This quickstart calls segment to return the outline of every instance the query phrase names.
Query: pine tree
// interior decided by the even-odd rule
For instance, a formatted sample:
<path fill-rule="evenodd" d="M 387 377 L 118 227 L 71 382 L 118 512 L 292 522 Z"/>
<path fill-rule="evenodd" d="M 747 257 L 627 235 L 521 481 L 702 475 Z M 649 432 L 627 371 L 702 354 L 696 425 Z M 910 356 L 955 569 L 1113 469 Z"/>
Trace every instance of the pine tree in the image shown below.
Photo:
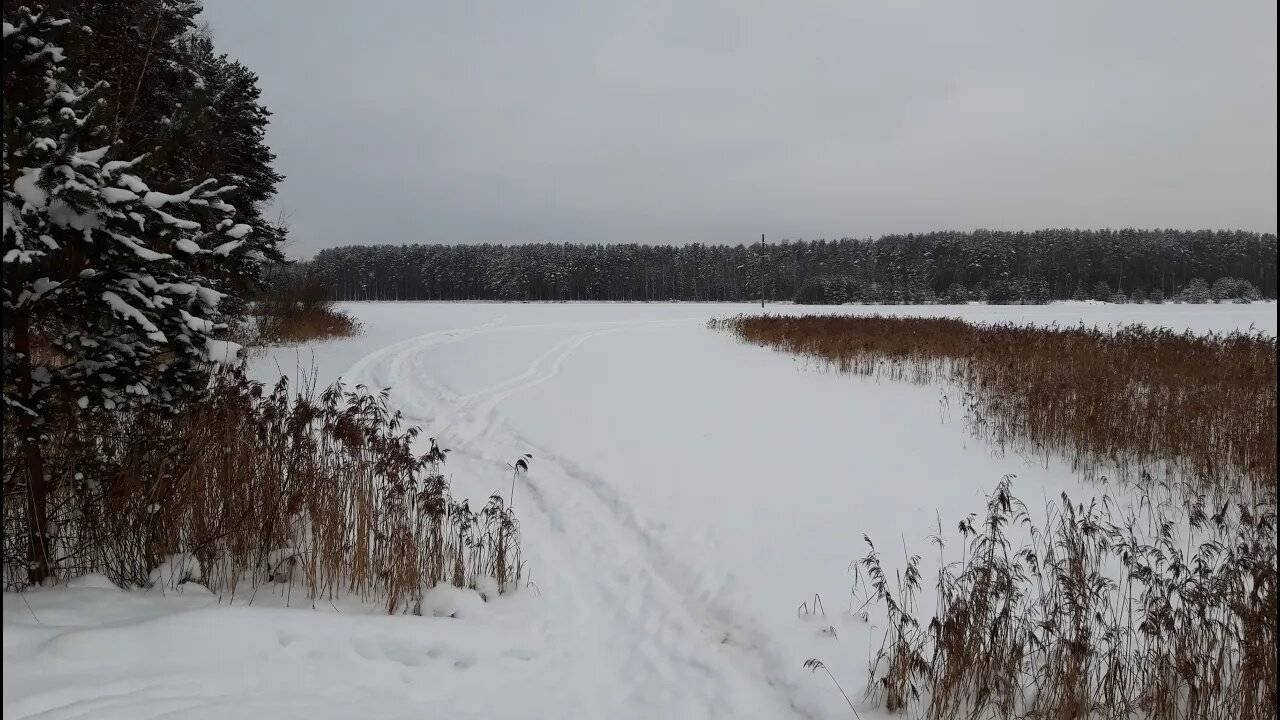
<path fill-rule="evenodd" d="M 52 418 L 68 412 L 121 412 L 138 407 L 172 412 L 185 400 L 205 390 L 213 364 L 236 356 L 239 348 L 214 336 L 227 326 L 219 305 L 234 278 L 257 274 L 257 267 L 277 252 L 278 237 L 269 233 L 255 236 L 253 226 L 236 221 L 236 208 L 223 199 L 235 188 L 208 178 L 171 192 L 155 191 L 144 179 L 148 156 L 114 159 L 113 132 L 102 116 L 108 83 L 88 84 L 64 49 L 56 42 L 69 23 L 23 7 L 5 13 L 3 42 L 5 59 L 3 240 L 5 337 L 4 400 L 6 414 L 15 421 L 27 486 L 31 581 L 38 583 L 48 577 L 47 483 L 41 441 Z"/>
<path fill-rule="evenodd" d="M 1211 290 L 1207 281 L 1200 277 L 1195 277 L 1189 281 L 1179 294 L 1179 301 L 1188 303 L 1201 304 L 1210 302 L 1211 296 Z"/>

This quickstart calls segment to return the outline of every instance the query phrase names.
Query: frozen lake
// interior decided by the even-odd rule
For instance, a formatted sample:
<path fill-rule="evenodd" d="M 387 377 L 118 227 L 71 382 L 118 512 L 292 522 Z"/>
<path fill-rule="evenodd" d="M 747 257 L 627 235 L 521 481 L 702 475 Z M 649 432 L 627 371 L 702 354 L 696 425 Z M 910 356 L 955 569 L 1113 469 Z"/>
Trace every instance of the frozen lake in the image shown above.
<path fill-rule="evenodd" d="M 743 304 L 598 304 L 368 303 L 343 306 L 365 322 L 365 336 L 301 349 L 278 349 L 257 368 L 314 366 L 322 383 L 337 377 L 392 391 L 393 404 L 452 451 L 449 467 L 455 488 L 478 502 L 491 491 L 508 491 L 505 462 L 526 451 L 535 454 L 532 470 L 516 490 L 530 565 L 547 621 L 563 633 L 565 672 L 590 673 L 608 692 L 578 699 L 587 713 L 623 717 L 662 713 L 684 716 L 782 717 L 789 713 L 839 716 L 842 700 L 800 667 L 805 658 L 819 655 L 847 682 L 859 688 L 876 629 L 840 614 L 848 602 L 850 562 L 864 553 L 863 533 L 876 540 L 891 565 L 900 566 L 904 547 L 928 554 L 927 535 L 984 506 L 984 496 L 1004 474 L 1016 474 L 1015 491 L 1033 507 L 1065 490 L 1085 500 L 1090 492 L 1064 464 L 997 454 L 970 435 L 940 389 L 829 374 L 785 354 L 747 345 L 705 327 L 708 318 L 760 310 Z M 977 322 L 1107 326 L 1135 323 L 1196 332 L 1276 329 L 1276 305 L 1125 305 L 1057 303 L 1044 306 L 770 306 L 766 311 L 951 316 Z M 818 594 L 828 612 L 825 621 L 797 620 L 797 608 Z M 818 632 L 823 624 L 836 627 L 836 639 Z"/>
<path fill-rule="evenodd" d="M 849 709 L 827 679 L 801 668 L 807 657 L 821 657 L 855 700 L 861 699 L 866 667 L 883 633 L 882 618 L 849 615 L 850 562 L 865 554 L 864 532 L 875 540 L 890 571 L 901 567 L 904 551 L 925 555 L 920 615 L 927 618 L 933 601 L 931 534 L 984 507 L 984 497 L 1006 473 L 1017 475 L 1013 490 L 1034 510 L 1064 490 L 1080 501 L 1098 492 L 1061 463 L 999 454 L 969 433 L 946 389 L 836 375 L 787 354 L 744 344 L 705 325 L 709 318 L 759 311 L 753 305 L 633 304 L 368 303 L 343 305 L 365 323 L 361 337 L 271 350 L 252 359 L 252 374 L 268 382 L 285 373 L 392 388 L 391 403 L 452 451 L 446 468 L 456 493 L 480 507 L 490 493 L 511 488 L 507 463 L 526 451 L 535 457 L 514 491 L 531 585 L 486 604 L 467 591 L 441 599 L 458 618 L 380 614 L 379 608 L 341 600 L 332 607 L 277 609 L 290 601 L 283 590 L 264 589 L 249 608 L 200 593 L 121 592 L 90 576 L 69 587 L 4 597 L 5 717 L 135 717 L 408 718 L 434 707 L 456 718 L 848 718 Z M 1112 326 L 1136 322 L 1190 331 L 1276 330 L 1276 303 L 1214 306 L 1062 303 L 1047 306 L 769 307 L 768 312 L 873 313 L 960 317 L 971 321 Z M 826 613 L 801 617 L 818 596 Z M 862 718 L 890 717 L 864 706 Z"/>

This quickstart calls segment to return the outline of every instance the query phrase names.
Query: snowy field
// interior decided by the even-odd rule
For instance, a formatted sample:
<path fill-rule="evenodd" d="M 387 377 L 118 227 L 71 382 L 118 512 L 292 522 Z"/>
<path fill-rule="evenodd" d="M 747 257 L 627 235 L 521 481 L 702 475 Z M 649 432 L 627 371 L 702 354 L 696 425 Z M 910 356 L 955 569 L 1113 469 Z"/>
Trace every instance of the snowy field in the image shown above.
<path fill-rule="evenodd" d="M 527 451 L 535 458 L 514 492 L 532 584 L 524 591 L 486 603 L 471 593 L 441 592 L 432 598 L 440 617 L 385 616 L 354 603 L 310 609 L 268 591 L 232 607 L 195 587 L 181 594 L 118 591 L 91 577 L 67 587 L 4 597 L 4 718 L 13 718 L 588 718 L 848 718 L 852 714 L 828 679 L 800 667 L 809 656 L 823 659 L 857 702 L 883 628 L 848 614 L 850 562 L 865 553 L 864 532 L 876 540 L 890 567 L 901 567 L 902 547 L 929 555 L 928 535 L 983 507 L 985 494 L 1004 474 L 1016 473 L 1015 492 L 1032 506 L 1065 490 L 1081 500 L 1100 488 L 1084 486 L 1063 463 L 999 455 L 969 434 L 943 389 L 839 376 L 705 328 L 708 318 L 760 310 L 752 305 L 620 304 L 373 303 L 344 305 L 366 324 L 363 337 L 271 351 L 252 360 L 253 374 L 263 380 L 312 368 L 323 385 L 335 379 L 392 389 L 393 404 L 452 451 L 447 468 L 455 491 L 479 506 L 490 492 L 510 490 L 506 462 Z M 973 321 L 1112 326 L 1134 322 L 1202 332 L 1251 329 L 1276 334 L 1276 305 L 1122 305 L 1059 303 L 1046 306 L 808 307 L 770 306 L 768 311 L 948 315 Z M 798 608 L 820 596 L 826 615 L 800 617 Z"/>

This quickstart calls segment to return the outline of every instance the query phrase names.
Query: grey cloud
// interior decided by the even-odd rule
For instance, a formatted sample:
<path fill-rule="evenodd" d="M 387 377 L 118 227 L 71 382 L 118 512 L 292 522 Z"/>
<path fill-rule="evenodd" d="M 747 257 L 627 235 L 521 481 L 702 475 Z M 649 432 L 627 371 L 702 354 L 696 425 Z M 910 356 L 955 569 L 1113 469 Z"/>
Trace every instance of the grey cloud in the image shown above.
<path fill-rule="evenodd" d="M 296 255 L 346 243 L 533 241 L 749 242 L 763 231 L 773 237 L 840 237 L 937 229 L 1142 226 L 1276 229 L 1276 4 L 1272 2 L 862 2 L 470 3 L 208 0 L 205 8 L 219 46 L 257 70 L 275 119 L 269 137 L 287 177 L 277 204 L 292 217 Z"/>

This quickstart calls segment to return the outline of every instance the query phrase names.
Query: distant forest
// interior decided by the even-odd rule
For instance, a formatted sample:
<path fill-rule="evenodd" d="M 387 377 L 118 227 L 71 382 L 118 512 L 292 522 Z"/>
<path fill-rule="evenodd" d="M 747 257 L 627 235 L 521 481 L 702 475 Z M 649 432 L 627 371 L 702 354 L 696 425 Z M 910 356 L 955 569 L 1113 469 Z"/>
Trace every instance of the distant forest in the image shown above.
<path fill-rule="evenodd" d="M 1030 232 L 986 231 L 887 235 L 882 238 L 775 242 L 732 245 L 565 244 L 348 246 L 323 250 L 311 261 L 292 265 L 287 275 L 326 289 L 337 300 L 743 301 L 766 298 L 810 303 L 1035 302 L 1074 298 L 1122 301 L 1190 300 L 1277 297 L 1277 235 L 1242 231 L 1120 230 L 1049 229 Z"/>

